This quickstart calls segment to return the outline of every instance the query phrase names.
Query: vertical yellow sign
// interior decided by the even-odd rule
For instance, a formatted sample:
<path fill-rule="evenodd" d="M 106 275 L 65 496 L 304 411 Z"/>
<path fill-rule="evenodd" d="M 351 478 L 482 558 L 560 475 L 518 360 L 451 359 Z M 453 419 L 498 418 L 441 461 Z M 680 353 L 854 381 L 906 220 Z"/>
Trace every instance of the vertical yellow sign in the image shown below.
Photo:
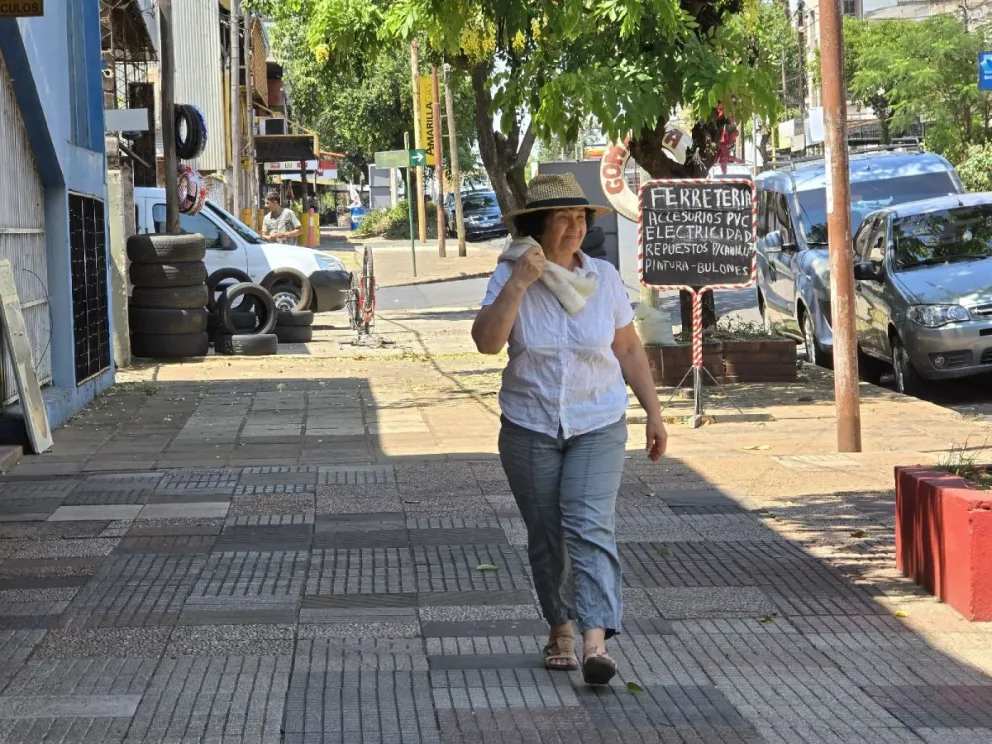
<path fill-rule="evenodd" d="M 426 164 L 434 166 L 436 162 L 434 147 L 434 129 L 436 122 L 433 105 L 433 81 L 431 77 L 421 76 L 419 82 L 419 121 L 422 147 L 427 152 Z"/>

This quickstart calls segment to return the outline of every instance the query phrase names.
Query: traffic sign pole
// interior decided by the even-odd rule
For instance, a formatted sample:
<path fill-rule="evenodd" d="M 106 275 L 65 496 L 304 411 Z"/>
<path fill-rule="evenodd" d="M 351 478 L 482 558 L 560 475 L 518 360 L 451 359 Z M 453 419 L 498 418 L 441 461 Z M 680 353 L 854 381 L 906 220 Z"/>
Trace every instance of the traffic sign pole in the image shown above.
<path fill-rule="evenodd" d="M 406 184 L 407 199 L 408 203 L 409 227 L 413 273 L 414 277 L 417 278 L 416 252 L 414 231 L 413 208 L 411 185 L 412 156 L 409 151 L 410 137 L 408 132 L 404 132 L 404 144 L 407 149 Z"/>

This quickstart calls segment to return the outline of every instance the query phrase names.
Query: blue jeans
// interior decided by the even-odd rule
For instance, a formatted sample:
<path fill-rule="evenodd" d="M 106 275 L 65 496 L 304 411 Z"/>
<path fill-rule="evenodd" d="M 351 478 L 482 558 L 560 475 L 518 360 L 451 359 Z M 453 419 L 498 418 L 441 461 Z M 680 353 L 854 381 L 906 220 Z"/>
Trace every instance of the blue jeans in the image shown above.
<path fill-rule="evenodd" d="M 595 628 L 603 628 L 608 638 L 620 632 L 622 611 L 621 570 L 615 539 L 615 507 L 624 463 L 627 428 L 625 419 L 597 430 L 565 439 L 560 430 L 556 439 L 521 427 L 503 418 L 499 439 L 499 453 L 510 487 L 527 528 L 529 557 L 535 586 L 545 619 L 551 625 L 561 625 L 576 619 L 579 633 Z"/>

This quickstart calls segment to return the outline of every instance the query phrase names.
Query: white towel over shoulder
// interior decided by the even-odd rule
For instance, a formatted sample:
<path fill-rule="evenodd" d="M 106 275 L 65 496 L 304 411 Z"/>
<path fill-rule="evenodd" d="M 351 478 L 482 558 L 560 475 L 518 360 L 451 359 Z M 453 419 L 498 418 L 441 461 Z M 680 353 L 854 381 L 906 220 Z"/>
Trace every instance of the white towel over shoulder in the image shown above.
<path fill-rule="evenodd" d="M 552 293 L 568 313 L 574 315 L 584 307 L 587 298 L 595 292 L 597 283 L 594 275 L 584 276 L 566 269 L 548 260 L 539 279 Z M 533 238 L 527 237 L 513 238 L 509 246 L 500 254 L 499 261 L 514 262 L 533 247 L 540 245 Z"/>

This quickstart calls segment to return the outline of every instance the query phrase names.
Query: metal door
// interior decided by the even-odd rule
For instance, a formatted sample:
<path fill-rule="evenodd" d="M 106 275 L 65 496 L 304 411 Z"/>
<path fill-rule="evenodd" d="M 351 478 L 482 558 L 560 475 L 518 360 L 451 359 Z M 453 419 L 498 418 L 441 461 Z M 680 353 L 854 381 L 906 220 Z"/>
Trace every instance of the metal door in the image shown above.
<path fill-rule="evenodd" d="M 0 53 L 0 150 L 4 155 L 6 174 L 0 181 L 0 259 L 10 259 L 16 287 L 39 381 L 43 386 L 51 383 L 51 320 L 49 302 L 45 231 L 44 190 L 28 139 L 24 122 L 17 103 L 6 62 Z M 18 400 L 16 380 L 8 353 L 5 347 L 3 353 L 2 400 L 5 406 Z"/>

